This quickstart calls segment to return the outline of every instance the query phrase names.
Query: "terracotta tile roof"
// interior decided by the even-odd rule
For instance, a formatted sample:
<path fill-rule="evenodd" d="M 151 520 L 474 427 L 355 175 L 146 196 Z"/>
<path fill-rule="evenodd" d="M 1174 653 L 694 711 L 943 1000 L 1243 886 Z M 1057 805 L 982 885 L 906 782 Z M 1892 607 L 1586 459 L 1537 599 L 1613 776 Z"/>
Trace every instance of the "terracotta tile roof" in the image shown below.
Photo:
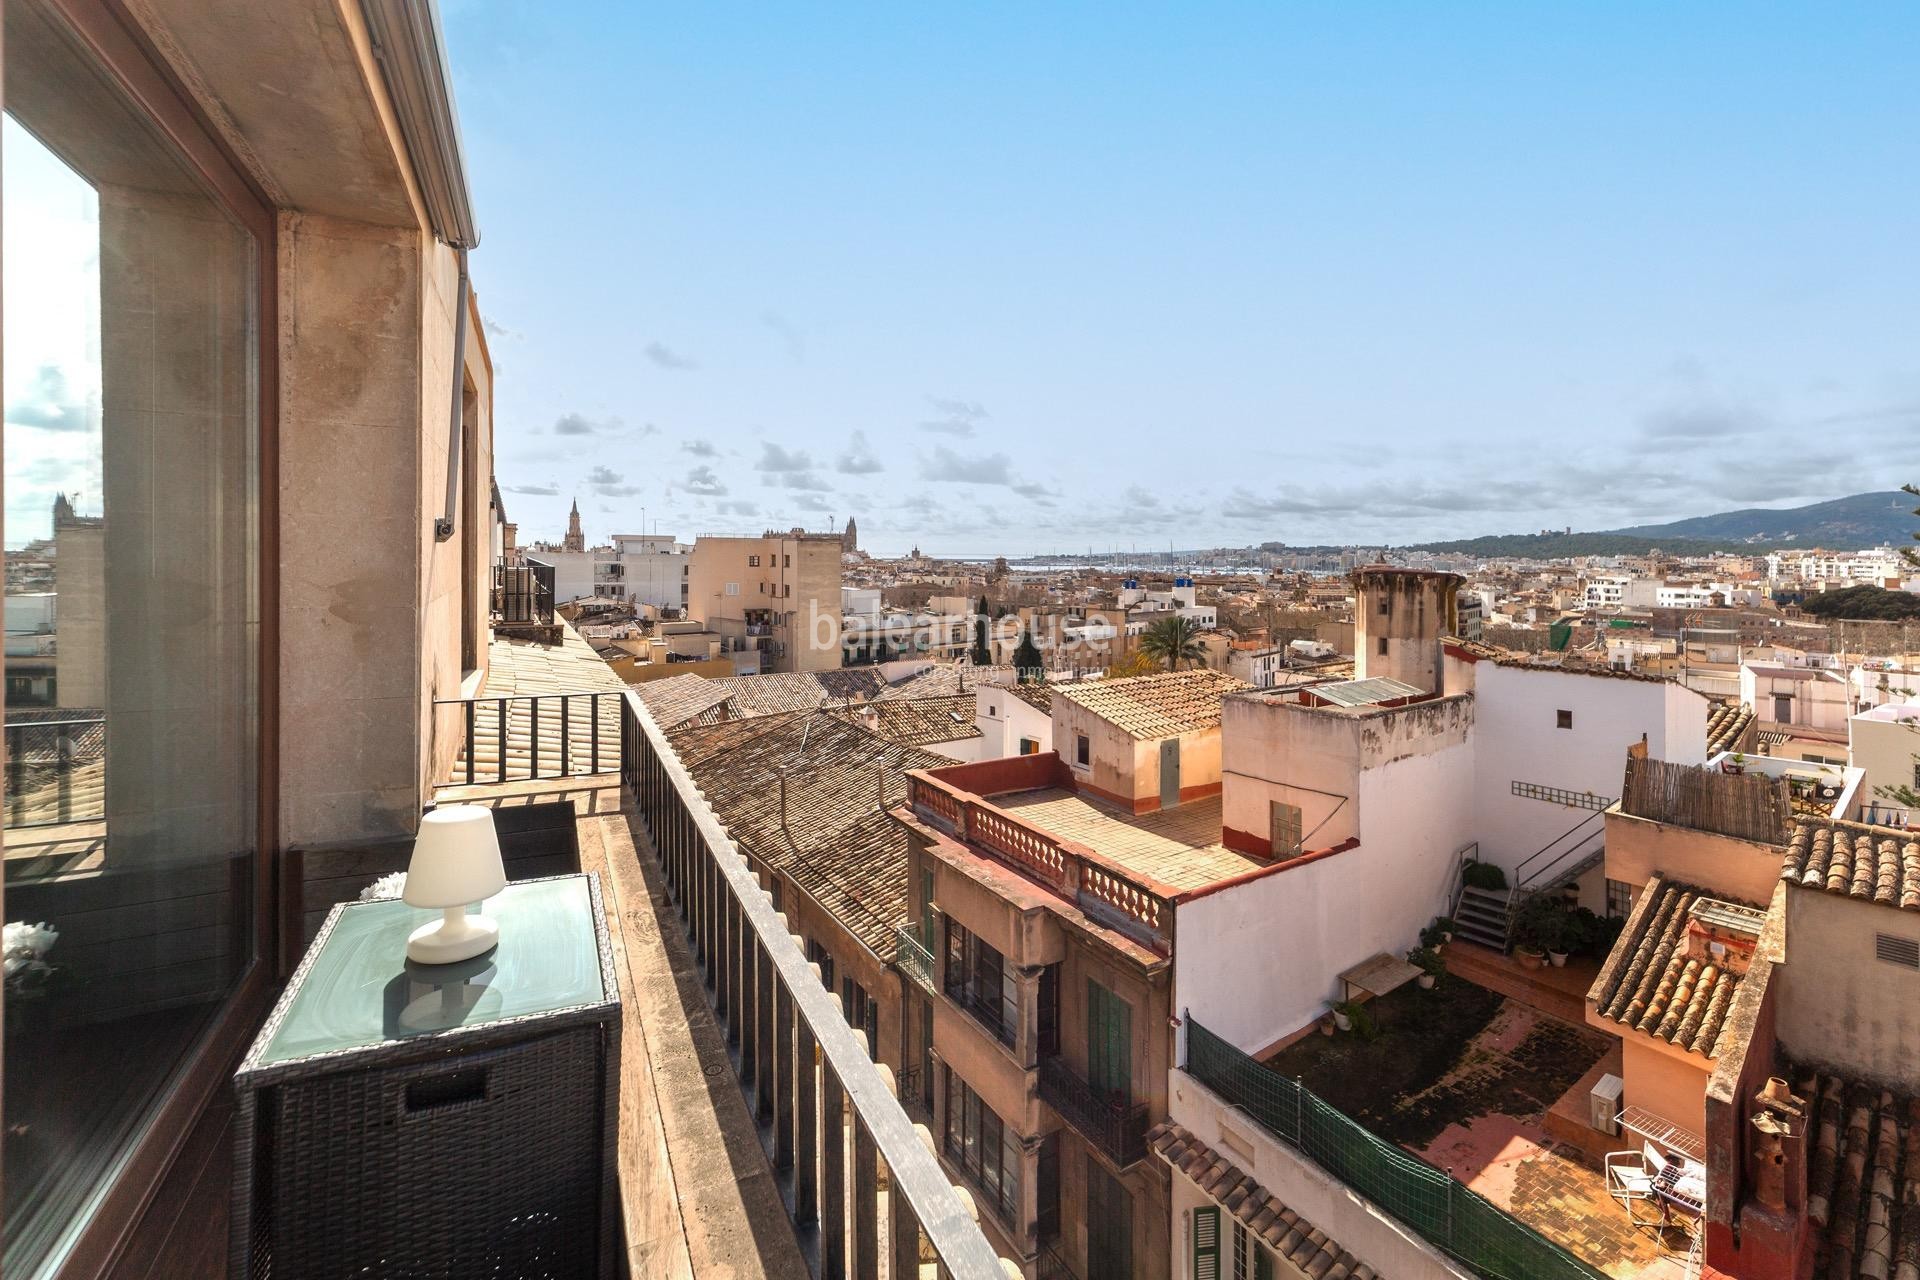
<path fill-rule="evenodd" d="M 1689 944 L 1690 925 L 1703 918 L 1757 935 L 1765 913 L 1751 906 L 1714 898 L 1697 889 L 1656 876 L 1651 879 L 1589 994 L 1600 1016 L 1710 1059 L 1716 1057 L 1717 1042 L 1745 967 L 1743 956 L 1738 963 L 1715 963 L 1712 956 Z"/>
<path fill-rule="evenodd" d="M 620 757 L 619 719 L 613 698 L 602 698 L 596 733 L 590 694 L 621 694 L 629 687 L 572 627 L 562 619 L 557 645 L 496 635 L 488 644 L 488 674 L 474 709 L 474 729 L 470 740 L 464 742 L 442 783 L 464 782 L 470 760 L 476 782 L 532 777 L 537 737 L 542 773 L 553 770 L 564 737 L 568 772 L 583 775 L 614 770 Z M 500 703 L 488 700 L 507 698 L 505 733 L 499 719 Z M 569 712 L 563 716 L 561 694 L 573 695 L 564 700 Z M 541 697 L 537 718 L 531 696 Z"/>
<path fill-rule="evenodd" d="M 631 687 L 662 729 L 671 729 L 724 702 L 731 696 L 726 688 L 703 676 L 689 673 L 640 683 Z"/>
<path fill-rule="evenodd" d="M 902 745 L 919 746 L 956 741 L 983 736 L 976 723 L 977 706 L 974 694 L 910 699 L 892 699 L 832 709 L 832 714 L 866 728 L 887 741 Z"/>
<path fill-rule="evenodd" d="M 766 716 L 708 726 L 689 724 L 669 733 L 669 741 L 736 844 L 748 855 L 794 882 L 885 964 L 895 957 L 895 928 L 906 916 L 908 840 L 904 829 L 884 811 L 906 801 L 908 771 L 952 764 L 950 760 L 910 746 L 890 743 L 832 714 L 809 712 Z"/>
<path fill-rule="evenodd" d="M 1795 825 L 1781 874 L 1788 883 L 1910 911 L 1920 911 L 1920 832 L 1838 821 L 1802 822 Z"/>
<path fill-rule="evenodd" d="M 1807 1216 L 1817 1229 L 1814 1274 L 1826 1279 L 1906 1277 L 1920 1270 L 1920 1096 L 1896 1094 L 1877 1085 L 1809 1071 L 1796 1077 L 1795 1091 L 1811 1108 Z"/>
<path fill-rule="evenodd" d="M 1031 682 L 1018 682 L 1008 688 L 1010 694 L 1043 713 L 1050 714 L 1052 709 L 1054 690 L 1052 684 L 1045 682 Z"/>
<path fill-rule="evenodd" d="M 1191 670 L 1062 686 L 1055 690 L 1055 697 L 1073 702 L 1137 738 L 1164 737 L 1220 725 L 1222 697 L 1228 694 L 1254 687 L 1234 677 L 1205 667 Z"/>
<path fill-rule="evenodd" d="M 854 667 L 812 673 L 829 698 L 859 700 L 875 697 L 888 687 L 882 673 L 876 667 Z"/>
<path fill-rule="evenodd" d="M 1318 1280 L 1376 1280 L 1377 1273 L 1291 1209 L 1223 1155 L 1214 1151 L 1179 1124 L 1166 1120 L 1147 1132 L 1148 1148 L 1174 1169 L 1185 1175 L 1255 1236 L 1301 1272 Z M 1223 1254 L 1231 1247 L 1223 1240 Z"/>
<path fill-rule="evenodd" d="M 829 696 L 816 674 L 793 672 L 715 678 L 712 682 L 725 690 L 730 700 L 724 719 L 776 714 L 784 711 L 816 709 L 828 701 Z"/>
<path fill-rule="evenodd" d="M 1017 669 L 1010 666 L 993 666 L 981 667 L 948 663 L 935 665 L 884 688 L 874 696 L 881 700 L 970 694 L 981 685 L 1005 685 L 1013 683 Z"/>
<path fill-rule="evenodd" d="M 1707 751 L 1710 756 L 1732 749 L 1755 718 L 1751 705 L 1727 702 L 1713 706 L 1709 712 L 1707 726 Z"/>
<path fill-rule="evenodd" d="M 668 732 L 669 739 L 683 764 L 691 770 L 711 757 L 726 752 L 787 722 L 817 715 L 815 711 L 791 711 L 769 716 L 743 718 L 735 720 L 722 719 L 710 724 L 693 721 L 677 726 Z"/>

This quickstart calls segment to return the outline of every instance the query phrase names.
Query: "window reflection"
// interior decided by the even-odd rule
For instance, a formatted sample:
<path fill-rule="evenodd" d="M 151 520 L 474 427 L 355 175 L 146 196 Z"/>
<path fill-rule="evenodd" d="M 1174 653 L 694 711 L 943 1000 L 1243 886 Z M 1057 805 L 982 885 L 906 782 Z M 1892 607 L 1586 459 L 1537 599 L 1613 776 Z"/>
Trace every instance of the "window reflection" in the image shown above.
<path fill-rule="evenodd" d="M 6 651 L 5 896 L 6 912 L 4 1274 L 33 1275 L 57 1262 L 163 1089 L 253 959 L 252 856 L 255 842 L 254 341 L 255 244 L 46 9 L 30 0 L 7 0 L 3 169 Z"/>

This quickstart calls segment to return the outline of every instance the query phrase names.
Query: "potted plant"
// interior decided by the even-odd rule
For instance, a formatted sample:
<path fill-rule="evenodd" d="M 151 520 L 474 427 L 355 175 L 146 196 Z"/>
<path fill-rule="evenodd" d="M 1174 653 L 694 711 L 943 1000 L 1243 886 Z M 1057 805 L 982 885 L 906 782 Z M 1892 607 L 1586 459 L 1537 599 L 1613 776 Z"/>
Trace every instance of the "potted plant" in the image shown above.
<path fill-rule="evenodd" d="M 1339 1030 L 1344 1032 L 1352 1030 L 1355 1007 L 1353 1001 L 1340 1001 L 1330 1003 L 1329 1009 L 1335 1024 Z"/>
<path fill-rule="evenodd" d="M 1746 765 L 1746 757 L 1741 753 L 1737 752 L 1723 760 L 1721 765 L 1723 772 L 1728 774 L 1739 775 L 1744 773 Z"/>
<path fill-rule="evenodd" d="M 1439 952 L 1453 939 L 1454 923 L 1449 917 L 1442 916 L 1437 918 L 1420 933 L 1420 947 Z"/>
<path fill-rule="evenodd" d="M 1543 968 L 1546 962 L 1545 953 L 1541 948 L 1528 943 L 1520 943 L 1515 946 L 1514 954 L 1523 969 L 1536 970 Z"/>
<path fill-rule="evenodd" d="M 1422 970 L 1416 980 L 1420 989 L 1432 989 L 1440 975 L 1445 972 L 1445 963 L 1438 951 L 1430 947 L 1422 946 L 1411 950 L 1407 956 L 1408 962 Z"/>
<path fill-rule="evenodd" d="M 1539 968 L 1541 959 L 1550 957 L 1555 967 L 1563 967 L 1568 957 L 1571 913 L 1565 900 L 1556 896 L 1538 895 L 1527 900 L 1513 917 L 1513 936 L 1520 945 L 1516 950 L 1524 968 Z"/>
<path fill-rule="evenodd" d="M 1499 891 L 1507 888 L 1507 878 L 1502 868 L 1496 864 L 1475 860 L 1464 863 L 1462 874 L 1463 882 L 1467 887 L 1488 891 Z"/>
<path fill-rule="evenodd" d="M 1336 1023 L 1334 1018 L 1330 1013 L 1322 1016 L 1318 1021 L 1319 1029 L 1324 1036 L 1331 1037 L 1336 1033 Z"/>

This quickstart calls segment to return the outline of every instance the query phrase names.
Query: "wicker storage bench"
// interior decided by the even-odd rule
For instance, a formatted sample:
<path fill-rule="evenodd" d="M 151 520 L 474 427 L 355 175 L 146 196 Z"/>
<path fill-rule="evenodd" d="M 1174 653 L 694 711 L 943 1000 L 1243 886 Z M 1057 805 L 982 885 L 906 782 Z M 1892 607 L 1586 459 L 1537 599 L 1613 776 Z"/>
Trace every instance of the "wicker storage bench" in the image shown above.
<path fill-rule="evenodd" d="M 322 1280 L 376 1275 L 397 1280 L 465 1280 L 470 1276 L 559 1280 L 614 1275 L 619 1225 L 615 1156 L 620 1005 L 596 878 L 576 875 L 513 883 L 485 905 L 502 930 L 494 951 L 458 964 L 421 966 L 403 957 L 408 932 L 438 914 L 393 901 L 336 905 L 236 1074 L 237 1111 L 230 1270 L 233 1280 Z"/>

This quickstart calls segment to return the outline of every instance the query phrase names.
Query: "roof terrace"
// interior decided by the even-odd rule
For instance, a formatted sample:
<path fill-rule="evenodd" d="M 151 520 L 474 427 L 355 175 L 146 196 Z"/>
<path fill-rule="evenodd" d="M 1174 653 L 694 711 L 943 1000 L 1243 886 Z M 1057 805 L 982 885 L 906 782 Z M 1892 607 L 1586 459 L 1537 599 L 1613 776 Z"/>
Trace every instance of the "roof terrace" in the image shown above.
<path fill-rule="evenodd" d="M 910 776 L 909 807 L 914 821 L 1010 868 L 1084 910 L 1097 923 L 1117 930 L 1162 956 L 1170 953 L 1174 900 L 1272 865 L 1231 850 L 1220 842 L 1220 802 L 1217 795 L 1140 815 L 1080 794 L 1070 769 L 1053 752 L 919 771 Z"/>

